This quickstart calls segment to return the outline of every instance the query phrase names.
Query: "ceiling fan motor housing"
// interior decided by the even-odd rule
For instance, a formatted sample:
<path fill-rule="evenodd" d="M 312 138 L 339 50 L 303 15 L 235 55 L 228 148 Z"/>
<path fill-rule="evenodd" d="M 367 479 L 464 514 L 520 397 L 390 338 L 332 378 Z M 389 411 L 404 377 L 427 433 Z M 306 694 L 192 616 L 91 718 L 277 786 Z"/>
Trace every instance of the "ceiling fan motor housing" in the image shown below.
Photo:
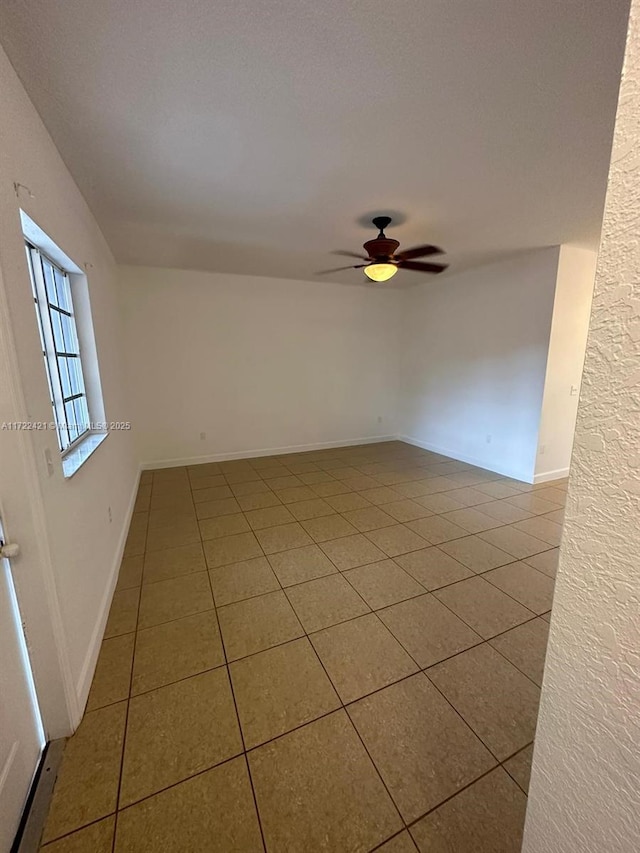
<path fill-rule="evenodd" d="M 399 247 L 400 243 L 396 240 L 383 237 L 367 241 L 362 246 L 368 254 L 368 257 L 377 260 L 386 260 L 392 257 Z"/>

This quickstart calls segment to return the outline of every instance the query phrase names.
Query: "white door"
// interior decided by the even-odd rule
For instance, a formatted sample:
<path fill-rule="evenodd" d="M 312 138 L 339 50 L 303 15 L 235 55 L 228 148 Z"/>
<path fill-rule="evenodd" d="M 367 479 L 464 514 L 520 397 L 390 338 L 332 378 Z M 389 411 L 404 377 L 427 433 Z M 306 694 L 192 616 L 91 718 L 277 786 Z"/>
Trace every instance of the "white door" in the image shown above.
<path fill-rule="evenodd" d="M 0 852 L 6 853 L 10 850 L 45 742 L 45 738 L 37 702 L 25 639 L 11 572 L 10 559 L 0 558 Z M 0 540 L 6 540 L 0 518 Z"/>
<path fill-rule="evenodd" d="M 12 561 L 0 555 L 0 853 L 10 852 L 45 744 L 45 736 L 35 691 L 34 682 L 14 581 L 17 573 L 29 569 L 17 555 Z M 2 423 L 11 423 L 19 419 L 18 390 L 20 386 L 2 272 L 0 265 L 0 541 L 11 543 L 12 529 L 20 522 L 22 534 L 36 538 L 24 516 L 29 504 L 29 493 L 25 476 L 25 443 L 22 435 L 2 427 Z M 22 541 L 28 553 L 34 550 L 32 541 Z"/>

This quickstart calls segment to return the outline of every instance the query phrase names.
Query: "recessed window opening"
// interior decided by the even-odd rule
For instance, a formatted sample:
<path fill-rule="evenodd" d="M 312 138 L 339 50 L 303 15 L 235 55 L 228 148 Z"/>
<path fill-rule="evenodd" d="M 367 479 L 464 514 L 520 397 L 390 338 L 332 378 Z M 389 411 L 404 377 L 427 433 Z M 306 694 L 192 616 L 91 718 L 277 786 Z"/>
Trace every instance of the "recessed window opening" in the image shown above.
<path fill-rule="evenodd" d="M 64 475 L 69 477 L 83 464 L 106 436 L 106 426 L 86 275 L 25 213 L 21 212 L 26 254 L 53 417 L 50 427 L 56 431 Z"/>
<path fill-rule="evenodd" d="M 43 353 L 60 449 L 65 454 L 90 431 L 90 420 L 70 283 L 68 273 L 37 248 L 27 242 L 26 247 Z"/>

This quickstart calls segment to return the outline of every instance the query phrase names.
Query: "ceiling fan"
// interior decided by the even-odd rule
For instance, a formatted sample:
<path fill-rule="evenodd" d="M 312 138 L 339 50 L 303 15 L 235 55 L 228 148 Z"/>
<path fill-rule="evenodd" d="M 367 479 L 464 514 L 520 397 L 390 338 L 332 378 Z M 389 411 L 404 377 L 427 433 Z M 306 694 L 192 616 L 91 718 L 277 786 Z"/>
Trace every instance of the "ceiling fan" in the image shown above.
<path fill-rule="evenodd" d="M 346 251 L 338 251 L 333 253 L 361 259 L 366 263 L 322 271 L 316 274 L 327 274 L 350 269 L 363 269 L 366 276 L 373 281 L 380 282 L 386 281 L 393 277 L 399 269 L 405 269 L 434 274 L 440 273 L 447 269 L 447 265 L 417 261 L 413 259 L 440 254 L 444 251 L 433 245 L 422 245 L 399 252 L 397 251 L 400 245 L 399 241 L 386 237 L 383 230 L 390 225 L 392 221 L 390 217 L 380 216 L 371 220 L 379 232 L 377 237 L 364 243 L 363 247 L 368 254 L 366 256 Z"/>

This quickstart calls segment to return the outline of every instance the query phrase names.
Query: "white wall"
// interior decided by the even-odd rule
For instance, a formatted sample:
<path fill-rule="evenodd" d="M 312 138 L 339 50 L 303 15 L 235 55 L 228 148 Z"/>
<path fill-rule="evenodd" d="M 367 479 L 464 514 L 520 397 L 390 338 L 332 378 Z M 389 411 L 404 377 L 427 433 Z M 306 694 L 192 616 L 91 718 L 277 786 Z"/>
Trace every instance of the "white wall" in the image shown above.
<path fill-rule="evenodd" d="M 566 476 L 569 469 L 589 323 L 597 258 L 597 252 L 563 245 L 560 250 L 550 339 L 539 433 L 535 476 L 536 482 Z"/>
<path fill-rule="evenodd" d="M 640 174 L 640 1 L 634 0 L 616 124 L 610 174 L 570 478 L 564 534 L 562 542 L 539 717 L 523 849 L 524 853 L 636 853 L 640 848 L 640 530 L 640 481 L 638 458 L 640 443 Z"/>
<path fill-rule="evenodd" d="M 508 259 L 437 280 L 432 280 L 405 292 L 402 368 L 402 431 L 409 440 L 431 449 L 525 481 L 533 478 L 559 250 L 553 247 L 523 253 Z"/>
<path fill-rule="evenodd" d="M 92 457 L 71 479 L 64 479 L 59 463 L 52 478 L 47 477 L 43 454 L 47 447 L 55 460 L 59 456 L 55 432 L 42 431 L 15 440 L 16 461 L 1 472 L 0 496 L 7 529 L 23 546 L 23 555 L 16 564 L 15 576 L 34 654 L 36 685 L 52 685 L 51 673 L 58 664 L 66 680 L 68 717 L 76 724 L 90 684 L 95 658 L 119 560 L 121 541 L 138 472 L 130 433 L 111 433 Z M 4 306 L 2 337 L 8 353 L 12 375 L 18 380 L 12 406 L 22 420 L 51 421 L 52 415 L 21 231 L 20 207 L 81 267 L 89 263 L 88 280 L 106 414 L 109 420 L 128 420 L 130 413 L 124 396 L 115 264 L 109 250 L 89 210 L 4 54 L 0 49 L 0 114 L 3 133 L 0 142 L 0 305 Z M 66 734 L 63 714 L 59 707 L 46 710 L 50 736 Z M 17 198 L 13 182 L 25 185 Z M 53 618 L 53 632 L 46 627 Z M 113 521 L 107 517 L 110 505 Z"/>
<path fill-rule="evenodd" d="M 396 432 L 400 301 L 393 289 L 319 282 L 298 281 L 140 267 L 122 267 L 120 272 L 128 373 L 132 389 L 132 417 L 138 452 L 143 462 L 156 464 L 293 447 L 350 442 L 392 435 Z"/>

